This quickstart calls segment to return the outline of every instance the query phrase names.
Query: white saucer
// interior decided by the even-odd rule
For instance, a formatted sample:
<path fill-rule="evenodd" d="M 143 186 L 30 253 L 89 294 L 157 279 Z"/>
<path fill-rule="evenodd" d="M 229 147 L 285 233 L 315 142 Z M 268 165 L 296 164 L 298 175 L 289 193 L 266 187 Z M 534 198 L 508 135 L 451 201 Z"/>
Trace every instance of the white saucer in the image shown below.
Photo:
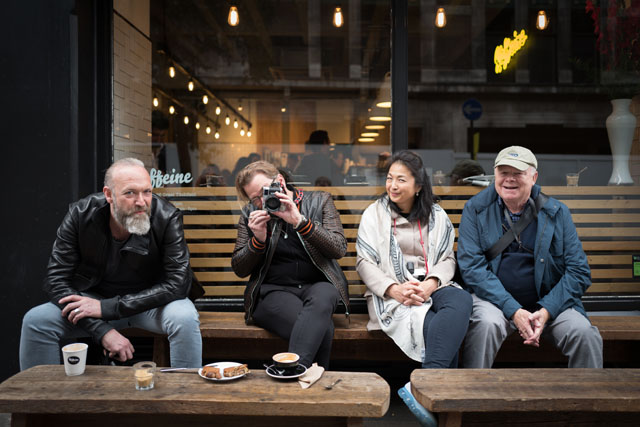
<path fill-rule="evenodd" d="M 225 368 L 239 366 L 243 364 L 235 362 L 217 362 L 215 363 L 211 363 L 204 366 L 211 366 L 216 367 L 220 369 L 221 373 L 223 372 Z M 215 381 L 225 381 L 234 380 L 245 376 L 247 373 L 230 377 L 214 378 L 208 378 L 202 374 L 202 367 L 198 371 L 199 376 L 206 380 Z"/>

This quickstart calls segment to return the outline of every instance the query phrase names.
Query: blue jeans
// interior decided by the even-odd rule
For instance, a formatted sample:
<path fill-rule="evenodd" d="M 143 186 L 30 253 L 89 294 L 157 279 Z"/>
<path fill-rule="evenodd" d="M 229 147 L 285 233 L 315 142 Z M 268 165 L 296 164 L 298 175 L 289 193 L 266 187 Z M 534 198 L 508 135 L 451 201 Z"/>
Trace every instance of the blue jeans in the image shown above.
<path fill-rule="evenodd" d="M 441 369 L 456 368 L 458 363 L 458 351 L 467 331 L 472 310 L 472 297 L 467 291 L 451 286 L 447 286 L 436 291 L 431 295 L 432 305 L 425 318 L 423 329 L 425 341 L 425 356 L 422 367 L 428 369 Z"/>
<path fill-rule="evenodd" d="M 192 302 L 188 298 L 171 302 L 164 306 L 148 310 L 126 318 L 108 321 L 116 330 L 132 327 L 143 329 L 155 333 L 167 335 L 170 345 L 170 359 L 172 367 L 182 367 L 193 368 L 202 366 L 202 342 L 200 330 L 198 313 Z M 33 366 L 45 364 L 61 364 L 59 341 L 63 338 L 73 338 L 88 337 L 87 332 L 70 322 L 61 315 L 61 310 L 54 304 L 50 302 L 32 308 L 26 313 L 23 319 L 19 354 L 21 371 Z"/>

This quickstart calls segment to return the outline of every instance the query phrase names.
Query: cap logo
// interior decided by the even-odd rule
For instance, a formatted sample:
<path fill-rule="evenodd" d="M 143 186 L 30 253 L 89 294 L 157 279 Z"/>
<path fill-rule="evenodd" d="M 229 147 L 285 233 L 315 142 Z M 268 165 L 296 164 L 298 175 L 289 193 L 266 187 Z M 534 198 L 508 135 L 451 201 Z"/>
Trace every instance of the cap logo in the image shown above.
<path fill-rule="evenodd" d="M 511 156 L 514 157 L 518 157 L 518 154 L 516 153 L 507 153 Z"/>

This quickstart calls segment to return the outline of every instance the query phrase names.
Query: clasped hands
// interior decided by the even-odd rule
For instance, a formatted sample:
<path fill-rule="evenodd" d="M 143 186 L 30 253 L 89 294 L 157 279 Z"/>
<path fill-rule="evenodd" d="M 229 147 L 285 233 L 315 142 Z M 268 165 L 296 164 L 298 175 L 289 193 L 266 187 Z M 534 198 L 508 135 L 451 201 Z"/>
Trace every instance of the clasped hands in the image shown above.
<path fill-rule="evenodd" d="M 257 239 L 261 242 L 265 242 L 267 235 L 267 224 L 271 217 L 273 215 L 282 219 L 295 227 L 299 222 L 301 218 L 301 215 L 296 205 L 290 197 L 284 193 L 277 192 L 273 194 L 280 199 L 281 205 L 285 208 L 283 210 L 270 213 L 263 209 L 255 210 L 250 213 L 247 224 Z"/>
<path fill-rule="evenodd" d="M 67 318 L 70 322 L 76 325 L 80 319 L 89 317 L 98 319 L 102 317 L 101 306 L 100 301 L 94 298 L 77 295 L 69 295 L 59 300 L 58 303 L 64 306 L 62 310 L 62 316 Z M 124 362 L 133 358 L 134 348 L 130 341 L 115 329 L 111 329 L 102 337 L 101 342 L 105 352 L 112 358 Z"/>
<path fill-rule="evenodd" d="M 526 345 L 531 345 L 535 347 L 539 347 L 539 340 L 547 321 L 549 320 L 550 314 L 544 307 L 532 313 L 524 309 L 521 308 L 516 311 L 512 317 L 514 323 L 518 330 L 520 335 L 524 339 L 523 343 Z"/>
<path fill-rule="evenodd" d="M 419 306 L 429 299 L 431 295 L 438 287 L 438 279 L 431 277 L 421 282 L 417 280 L 413 279 L 400 284 L 394 283 L 387 288 L 386 295 L 393 298 L 402 304 L 408 306 Z"/>

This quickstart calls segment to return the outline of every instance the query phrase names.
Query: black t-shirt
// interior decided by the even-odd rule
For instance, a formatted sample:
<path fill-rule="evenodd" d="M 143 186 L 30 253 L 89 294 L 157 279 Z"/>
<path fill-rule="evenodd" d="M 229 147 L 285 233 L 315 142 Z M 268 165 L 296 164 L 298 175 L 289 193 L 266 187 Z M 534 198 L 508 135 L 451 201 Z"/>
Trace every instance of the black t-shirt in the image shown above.
<path fill-rule="evenodd" d="M 327 280 L 323 273 L 316 267 L 303 246 L 300 238 L 290 224 L 286 223 L 279 238 L 272 260 L 263 283 L 282 285 L 294 285 L 314 283 Z"/>
<path fill-rule="evenodd" d="M 108 257 L 103 278 L 96 291 L 105 298 L 110 298 L 116 296 L 120 296 L 137 292 L 147 287 L 142 279 L 134 269 L 128 264 L 123 256 L 122 248 L 126 245 L 127 241 L 118 241 L 112 237 L 109 241 Z"/>

